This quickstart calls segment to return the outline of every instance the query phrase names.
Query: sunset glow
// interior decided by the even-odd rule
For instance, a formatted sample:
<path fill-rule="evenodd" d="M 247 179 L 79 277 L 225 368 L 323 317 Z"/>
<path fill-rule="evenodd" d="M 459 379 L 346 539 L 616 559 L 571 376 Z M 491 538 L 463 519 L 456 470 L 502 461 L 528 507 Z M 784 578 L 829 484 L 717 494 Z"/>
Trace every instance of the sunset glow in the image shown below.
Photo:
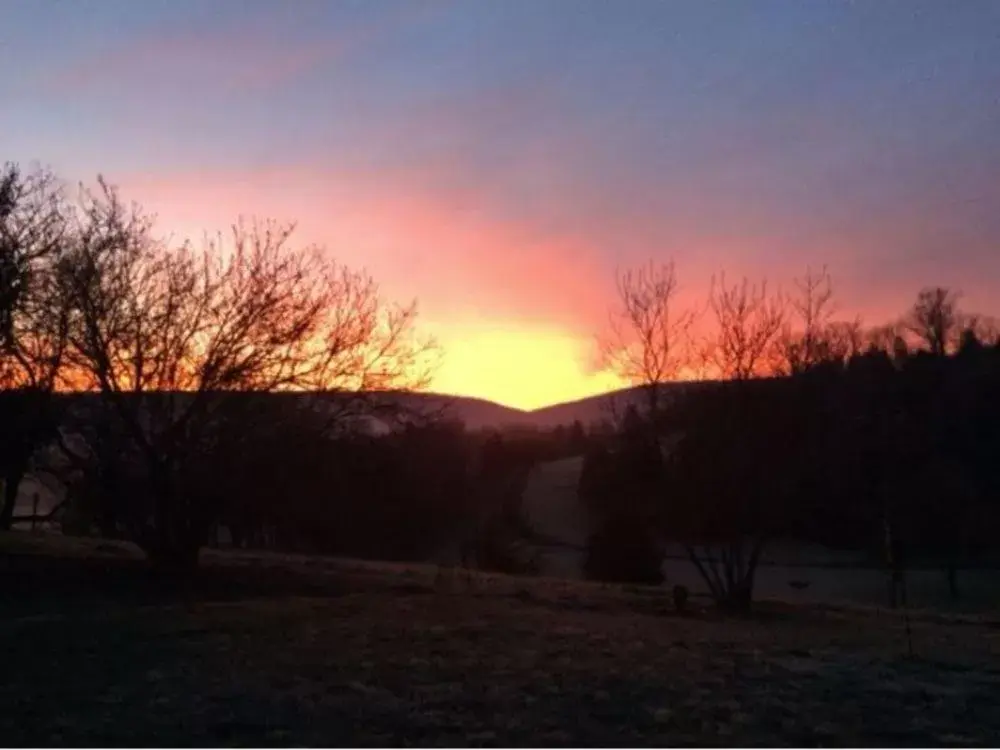
<path fill-rule="evenodd" d="M 1000 0 L 0 0 L 0 403 L 0 561 L 4 563 L 3 737 L 14 747 L 136 744 L 284 746 L 679 746 L 999 744 L 1000 716 L 986 699 L 996 685 L 1000 440 Z"/>
<path fill-rule="evenodd" d="M 616 389 L 623 385 L 621 380 L 608 372 L 587 373 L 587 362 L 592 342 L 561 334 L 539 331 L 497 328 L 493 330 L 472 331 L 460 326 L 443 331 L 445 358 L 440 371 L 434 382 L 434 390 L 459 395 L 485 397 L 502 404 L 522 409 L 532 409 Z"/>
<path fill-rule="evenodd" d="M 102 174 L 157 216 L 159 232 L 181 237 L 223 230 L 243 214 L 297 221 L 296 242 L 320 244 L 341 262 L 372 272 L 387 300 L 419 300 L 421 326 L 440 340 L 445 358 L 431 388 L 527 408 L 583 397 L 621 385 L 611 373 L 594 373 L 593 346 L 614 301 L 614 270 L 650 260 L 675 259 L 684 303 L 703 306 L 711 275 L 721 270 L 785 286 L 808 266 L 826 265 L 834 276 L 840 312 L 879 321 L 904 309 L 920 286 L 936 283 L 963 291 L 968 308 L 991 310 L 1000 291 L 1000 135 L 995 81 L 1000 5 L 991 2 L 823 3 L 765 0 L 760 3 L 552 0 L 303 3 L 295 8 L 254 0 L 165 4 L 99 2 L 40 12 L 34 3 L 18 3 L 0 33 L 0 47 L 19 60 L 41 47 L 42 37 L 5 30 L 40 28 L 50 54 L 27 74 L 2 80 L 4 159 L 43 162 L 73 182 Z"/>

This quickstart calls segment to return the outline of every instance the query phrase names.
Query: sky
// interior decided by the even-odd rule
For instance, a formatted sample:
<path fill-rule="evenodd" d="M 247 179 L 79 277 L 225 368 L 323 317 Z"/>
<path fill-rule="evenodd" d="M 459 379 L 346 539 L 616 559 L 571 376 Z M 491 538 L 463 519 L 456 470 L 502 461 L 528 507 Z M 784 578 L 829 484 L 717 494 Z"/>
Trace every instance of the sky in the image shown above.
<path fill-rule="evenodd" d="M 841 310 L 877 324 L 904 311 L 922 285 L 946 285 L 962 292 L 967 308 L 1000 313 L 1000 3 L 995 0 L 389 0 L 0 0 L 0 161 L 39 162 L 75 182 L 102 174 L 158 217 L 163 231 L 200 237 L 248 214 L 297 221 L 301 241 L 322 243 L 337 260 L 372 272 L 388 298 L 419 301 L 422 328 L 438 338 L 445 356 L 432 388 L 527 408 L 583 397 L 618 386 L 616 377 L 595 367 L 594 342 L 614 301 L 616 269 L 674 259 L 684 301 L 703 303 L 713 272 L 787 285 L 809 267 L 827 266 L 834 277 Z"/>

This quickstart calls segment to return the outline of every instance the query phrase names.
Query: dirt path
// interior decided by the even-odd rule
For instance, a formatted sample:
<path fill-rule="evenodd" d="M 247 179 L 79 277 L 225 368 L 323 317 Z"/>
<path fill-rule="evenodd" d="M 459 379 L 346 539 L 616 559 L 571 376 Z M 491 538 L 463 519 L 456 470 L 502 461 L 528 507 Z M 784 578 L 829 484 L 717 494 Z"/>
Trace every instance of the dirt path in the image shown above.
<path fill-rule="evenodd" d="M 582 556 L 589 532 L 587 515 L 578 500 L 577 490 L 584 457 L 579 456 L 537 464 L 529 475 L 523 498 L 523 506 L 527 519 L 536 532 L 559 542 L 560 546 L 547 549 L 544 554 L 543 571 L 546 575 L 580 578 Z"/>

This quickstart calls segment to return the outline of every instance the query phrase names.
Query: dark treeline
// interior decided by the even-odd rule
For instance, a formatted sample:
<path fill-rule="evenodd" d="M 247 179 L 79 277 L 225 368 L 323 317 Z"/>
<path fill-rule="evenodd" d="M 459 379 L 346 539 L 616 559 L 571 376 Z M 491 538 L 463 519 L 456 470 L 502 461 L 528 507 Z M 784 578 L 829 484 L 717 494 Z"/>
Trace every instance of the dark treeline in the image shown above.
<path fill-rule="evenodd" d="M 631 361 L 653 365 L 634 375 L 651 393 L 643 409 L 632 409 L 617 440 L 591 452 L 584 473 L 584 497 L 603 524 L 591 545 L 598 578 L 657 580 L 664 540 L 681 544 L 719 604 L 737 609 L 750 607 L 755 571 L 768 542 L 779 539 L 817 542 L 834 548 L 863 550 L 893 571 L 895 582 L 911 562 L 942 565 L 954 596 L 959 596 L 958 568 L 981 561 L 995 545 L 1000 525 L 1000 471 L 995 458 L 1000 450 L 1000 349 L 994 327 L 981 317 L 962 314 L 955 294 L 937 287 L 921 291 L 912 309 L 894 325 L 867 331 L 859 324 L 830 321 L 831 284 L 827 274 L 810 274 L 799 283 L 799 296 L 771 295 L 746 283 L 712 291 L 710 333 L 700 341 L 687 336 L 687 328 L 667 328 L 663 321 L 686 319 L 668 314 L 674 292 L 673 269 L 669 266 L 626 277 L 622 290 L 625 327 L 631 326 Z M 702 362 L 714 361 L 727 379 L 668 404 L 660 396 L 666 349 L 685 349 Z"/>
<path fill-rule="evenodd" d="M 437 354 L 435 344 L 415 334 L 416 307 L 383 301 L 373 278 L 330 260 L 320 249 L 293 245 L 292 227 L 268 222 L 239 222 L 227 240 L 209 240 L 201 247 L 157 238 L 150 218 L 100 179 L 96 191 L 81 188 L 75 196 L 52 173 L 9 165 L 0 171 L 0 479 L 4 483 L 0 530 L 33 518 L 15 515 L 15 499 L 27 474 L 52 476 L 66 489 L 66 501 L 57 511 L 64 530 L 134 540 L 157 566 L 175 569 L 195 565 L 202 547 L 218 540 L 222 528 L 236 545 L 392 559 L 421 559 L 457 535 L 476 535 L 485 564 L 506 565 L 504 543 L 525 532 L 514 499 L 531 462 L 567 452 L 580 437 L 580 426 L 550 435 L 525 430 L 508 434 L 473 434 L 395 395 L 425 388 Z"/>
<path fill-rule="evenodd" d="M 739 610 L 751 606 L 755 570 L 770 541 L 790 539 L 865 551 L 898 574 L 914 560 L 942 566 L 957 597 L 962 567 L 986 558 L 1000 529 L 996 456 L 1000 447 L 1000 355 L 995 324 L 961 310 L 956 293 L 929 287 L 898 322 L 875 328 L 833 319 L 830 276 L 809 273 L 789 296 L 760 284 L 713 279 L 706 320 L 677 306 L 673 266 L 651 266 L 619 276 L 620 307 L 602 347 L 607 366 L 641 388 L 612 428 L 472 432 L 395 395 L 427 387 L 438 350 L 415 333 L 416 306 L 387 303 L 370 277 L 335 263 L 316 248 L 294 246 L 290 227 L 267 222 L 237 223 L 227 242 L 175 243 L 158 238 L 148 217 L 101 180 L 97 191 L 80 190 L 75 200 L 52 174 L 7 166 L 0 174 L 0 530 L 27 519 L 15 513 L 15 499 L 26 475 L 49 475 L 67 489 L 59 515 L 64 530 L 134 540 L 159 567 L 182 570 L 197 564 L 200 549 L 225 537 L 230 545 L 396 560 L 426 559 L 445 547 L 472 544 L 480 566 L 521 573 L 533 568 L 517 546 L 534 536 L 519 504 L 530 469 L 537 462 L 584 455 L 578 493 L 593 529 L 584 567 L 594 579 L 660 583 L 665 542 L 681 545 L 720 605 Z M 681 378 L 704 381 L 683 391 L 665 386 Z"/>
<path fill-rule="evenodd" d="M 232 394 L 218 408 L 227 410 L 224 439 L 204 448 L 177 478 L 185 483 L 178 493 L 193 526 L 203 528 L 201 544 L 395 561 L 424 561 L 456 541 L 470 541 L 476 545 L 475 565 L 501 572 L 531 572 L 517 561 L 513 548 L 532 534 L 522 518 L 520 500 L 527 474 L 533 464 L 579 453 L 582 428 L 467 431 L 462 424 L 433 414 L 401 413 L 390 431 L 374 431 L 358 425 L 332 432 L 311 399 L 283 394 Z M 103 401 L 85 396 L 56 396 L 67 403 L 61 410 L 64 425 L 73 425 L 73 435 L 87 447 L 55 445 L 34 461 L 35 469 L 57 477 L 68 493 L 60 517 L 64 532 L 138 541 L 145 549 L 148 518 L 153 510 L 142 463 L 130 454 L 131 442 Z"/>
<path fill-rule="evenodd" d="M 506 433 L 466 430 L 462 424 L 439 418 L 411 418 L 380 434 L 364 428 L 330 432 L 324 419 L 316 417 L 316 404 L 294 397 L 269 394 L 255 397 L 256 405 L 241 404 L 225 423 L 234 436 L 204 451 L 190 468 L 184 493 L 192 514 L 205 514 L 205 544 L 384 560 L 425 560 L 466 532 L 481 535 L 474 542 L 493 547 L 511 545 L 513 529 L 486 523 L 517 522 L 520 486 L 513 483 L 535 462 L 571 449 L 571 443 L 553 432 L 533 431 Z M 141 539 L 144 519 L 150 510 L 143 502 L 142 463 L 128 460 L 122 450 L 129 440 L 92 434 L 86 440 L 102 457 L 63 465 L 60 475 L 68 488 L 73 514 L 67 521 L 77 533 L 97 533 L 110 538 Z M 490 549 L 480 554 L 477 563 L 503 571 L 513 567 L 502 559 L 505 549 Z M 108 417 L 96 418 L 91 408 L 84 422 L 93 428 L 108 424 Z M 466 527 L 483 510 L 483 529 Z"/>

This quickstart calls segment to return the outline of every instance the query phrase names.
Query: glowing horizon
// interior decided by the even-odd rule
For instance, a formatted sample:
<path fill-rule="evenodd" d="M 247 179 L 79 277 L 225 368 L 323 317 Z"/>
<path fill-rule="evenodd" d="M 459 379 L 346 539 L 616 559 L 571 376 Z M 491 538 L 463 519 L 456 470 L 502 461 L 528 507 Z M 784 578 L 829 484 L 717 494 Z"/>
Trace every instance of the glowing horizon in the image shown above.
<path fill-rule="evenodd" d="M 419 325 L 439 338 L 446 358 L 430 388 L 529 409 L 601 393 L 621 382 L 594 369 L 592 347 L 613 302 L 615 268 L 673 258 L 685 303 L 703 304 L 713 272 L 786 285 L 808 267 L 830 267 L 841 312 L 877 323 L 906 310 L 919 288 L 932 283 L 960 290 L 967 309 L 990 313 L 1000 295 L 1000 106 L 993 73 L 1000 65 L 1000 3 L 966 0 L 958 8 L 930 0 L 807 3 L 773 0 L 758 3 L 638 0 L 621 5 L 594 0 L 482 0 L 297 4 L 295 13 L 266 0 L 126 4 L 99 0 L 85 5 L 16 3 L 0 29 L 0 45 L 13 59 L 36 61 L 24 75 L 3 78 L 5 159 L 43 163 L 71 182 L 102 174 L 158 217 L 160 231 L 198 239 L 247 215 L 299 221 L 296 242 L 319 243 L 346 265 L 371 271 L 389 301 L 419 300 Z"/>
<path fill-rule="evenodd" d="M 482 398 L 501 405 L 527 411 L 588 397 L 620 388 L 627 385 L 614 375 L 606 372 L 586 372 L 586 358 L 590 355 L 588 342 L 569 335 L 546 331 L 535 331 L 497 328 L 492 330 L 453 333 L 442 342 L 444 350 L 441 368 L 433 380 L 429 390 L 446 395 Z"/>

